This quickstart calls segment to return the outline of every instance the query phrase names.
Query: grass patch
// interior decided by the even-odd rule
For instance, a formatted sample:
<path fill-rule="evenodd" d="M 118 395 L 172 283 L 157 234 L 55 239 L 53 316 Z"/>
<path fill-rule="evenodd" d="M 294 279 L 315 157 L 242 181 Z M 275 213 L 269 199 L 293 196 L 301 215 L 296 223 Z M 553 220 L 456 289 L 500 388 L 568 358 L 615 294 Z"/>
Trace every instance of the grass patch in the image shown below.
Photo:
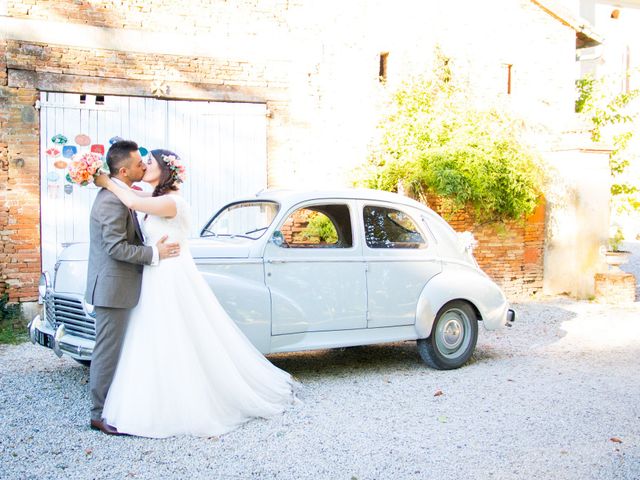
<path fill-rule="evenodd" d="M 0 298 L 0 344 L 17 344 L 22 343 L 28 340 L 28 335 L 25 326 L 20 324 L 22 324 L 19 304 L 8 304 L 8 298 L 6 294 Z"/>

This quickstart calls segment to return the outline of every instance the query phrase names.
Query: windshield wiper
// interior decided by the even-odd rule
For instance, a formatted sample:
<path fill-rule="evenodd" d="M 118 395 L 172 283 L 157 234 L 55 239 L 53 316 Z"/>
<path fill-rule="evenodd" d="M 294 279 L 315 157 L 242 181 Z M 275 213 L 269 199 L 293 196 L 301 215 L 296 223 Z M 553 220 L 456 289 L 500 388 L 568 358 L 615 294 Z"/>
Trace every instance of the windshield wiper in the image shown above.
<path fill-rule="evenodd" d="M 212 231 L 207 228 L 206 228 L 202 230 L 201 235 L 201 236 L 205 236 L 203 235 L 205 232 L 211 234 L 207 236 L 211 236 L 216 237 L 218 236 L 218 234 Z"/>
<path fill-rule="evenodd" d="M 253 233 L 254 233 L 265 230 L 269 228 L 268 226 L 264 227 L 263 227 L 252 230 L 245 232 L 246 235 Z"/>
<path fill-rule="evenodd" d="M 246 235 L 240 234 L 217 234 L 213 232 L 210 232 L 216 237 L 228 237 L 233 238 L 238 237 L 250 239 L 255 240 L 254 238 Z"/>

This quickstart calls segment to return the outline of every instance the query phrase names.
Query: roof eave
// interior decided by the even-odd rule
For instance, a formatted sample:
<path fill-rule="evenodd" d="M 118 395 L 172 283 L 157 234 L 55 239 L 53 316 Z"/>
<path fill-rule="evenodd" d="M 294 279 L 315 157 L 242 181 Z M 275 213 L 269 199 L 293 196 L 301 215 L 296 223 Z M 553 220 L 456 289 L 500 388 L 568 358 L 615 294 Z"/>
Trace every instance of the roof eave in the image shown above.
<path fill-rule="evenodd" d="M 576 49 L 593 47 L 604 42 L 604 37 L 595 31 L 594 27 L 585 19 L 581 17 L 577 17 L 572 14 L 552 0 L 530 0 L 536 5 L 563 24 L 573 29 L 576 33 Z"/>

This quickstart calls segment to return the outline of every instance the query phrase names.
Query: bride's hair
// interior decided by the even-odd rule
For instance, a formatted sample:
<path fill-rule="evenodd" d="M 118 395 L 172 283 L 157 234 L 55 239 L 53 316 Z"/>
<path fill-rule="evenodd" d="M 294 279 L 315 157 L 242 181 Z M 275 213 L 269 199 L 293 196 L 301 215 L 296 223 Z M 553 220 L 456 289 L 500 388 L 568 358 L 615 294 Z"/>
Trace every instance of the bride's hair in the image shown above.
<path fill-rule="evenodd" d="M 159 166 L 161 171 L 158 185 L 155 188 L 152 194 L 153 197 L 164 195 L 170 191 L 177 191 L 178 189 L 176 184 L 180 182 L 180 178 L 176 175 L 174 170 L 170 166 L 164 159 L 164 157 L 173 157 L 177 159 L 179 158 L 175 153 L 164 149 L 153 149 L 150 153 L 154 158 Z"/>

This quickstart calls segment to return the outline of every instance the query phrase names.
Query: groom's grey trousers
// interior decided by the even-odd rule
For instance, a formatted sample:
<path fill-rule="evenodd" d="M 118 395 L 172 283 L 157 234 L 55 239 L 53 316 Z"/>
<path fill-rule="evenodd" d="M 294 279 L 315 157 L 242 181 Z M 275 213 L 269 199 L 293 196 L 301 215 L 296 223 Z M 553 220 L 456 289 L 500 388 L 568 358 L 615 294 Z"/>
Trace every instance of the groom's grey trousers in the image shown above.
<path fill-rule="evenodd" d="M 123 308 L 115 308 L 95 307 L 96 317 L 95 323 L 96 331 L 96 342 L 93 352 L 90 370 L 90 389 L 92 401 L 91 419 L 101 421 L 103 406 L 117 366 L 131 310 Z"/>

